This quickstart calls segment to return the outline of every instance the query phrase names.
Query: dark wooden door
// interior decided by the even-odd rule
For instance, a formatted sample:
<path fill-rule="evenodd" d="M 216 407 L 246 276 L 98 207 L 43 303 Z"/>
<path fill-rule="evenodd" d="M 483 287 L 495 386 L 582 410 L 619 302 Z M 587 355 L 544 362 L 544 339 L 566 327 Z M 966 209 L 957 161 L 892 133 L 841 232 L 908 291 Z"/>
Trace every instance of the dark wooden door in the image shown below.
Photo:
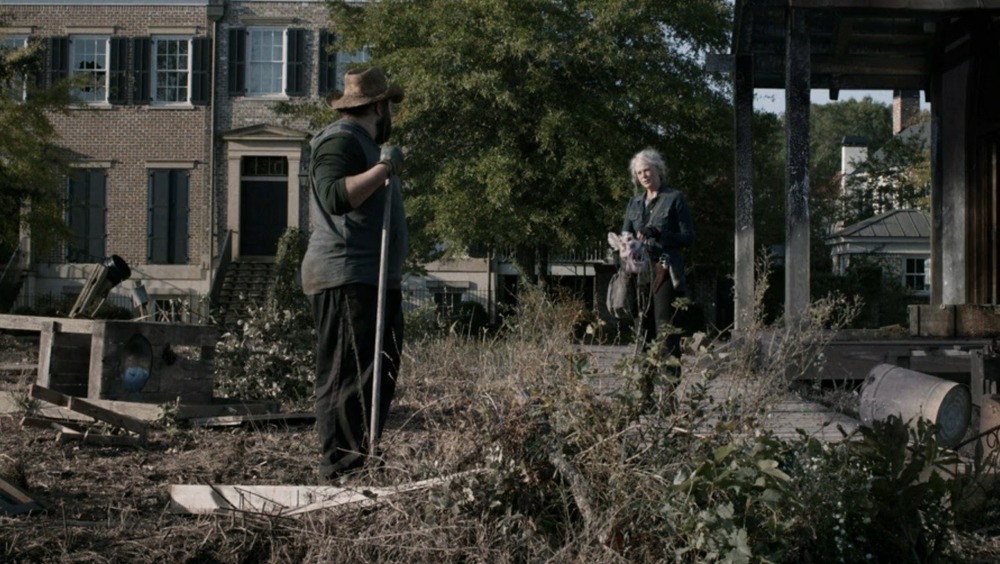
<path fill-rule="evenodd" d="M 277 244 L 287 225 L 287 180 L 241 180 L 240 256 L 275 256 L 277 249 Z"/>

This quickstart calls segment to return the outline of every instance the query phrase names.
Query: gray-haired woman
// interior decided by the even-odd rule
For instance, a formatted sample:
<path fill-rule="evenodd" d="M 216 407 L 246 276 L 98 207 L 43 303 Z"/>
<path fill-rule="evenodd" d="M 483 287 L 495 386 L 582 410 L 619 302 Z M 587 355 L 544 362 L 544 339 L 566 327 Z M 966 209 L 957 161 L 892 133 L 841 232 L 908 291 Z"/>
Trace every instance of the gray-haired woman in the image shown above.
<path fill-rule="evenodd" d="M 641 189 L 638 195 L 630 199 L 625 214 L 622 232 L 630 233 L 643 242 L 648 253 L 653 270 L 650 276 L 641 277 L 638 292 L 640 305 L 637 320 L 637 333 L 647 347 L 660 339 L 662 359 L 673 355 L 679 363 L 668 371 L 667 378 L 674 381 L 680 378 L 680 333 L 670 329 L 677 324 L 677 312 L 674 303 L 677 298 L 685 295 L 687 291 L 682 250 L 691 246 L 694 239 L 694 232 L 687 201 L 681 192 L 665 183 L 666 166 L 660 153 L 648 147 L 634 155 L 629 165 L 630 175 L 634 185 Z M 650 373 L 643 383 L 644 400 L 648 403 L 652 397 L 654 376 Z"/>

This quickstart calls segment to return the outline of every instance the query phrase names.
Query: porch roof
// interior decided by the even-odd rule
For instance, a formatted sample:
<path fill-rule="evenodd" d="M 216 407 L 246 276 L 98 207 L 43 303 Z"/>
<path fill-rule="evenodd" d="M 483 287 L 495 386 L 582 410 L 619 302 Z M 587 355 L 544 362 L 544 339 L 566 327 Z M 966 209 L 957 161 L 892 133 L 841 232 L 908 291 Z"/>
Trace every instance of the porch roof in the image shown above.
<path fill-rule="evenodd" d="M 849 225 L 827 237 L 828 241 L 850 237 L 859 238 L 930 238 L 930 222 L 928 214 L 924 211 L 911 209 L 902 209 L 900 210 L 892 210 L 883 214 Z"/>
<path fill-rule="evenodd" d="M 975 23 L 1000 16 L 1000 0 L 737 0 L 732 49 L 733 55 L 753 55 L 753 87 L 785 89 L 785 62 L 787 33 L 786 14 L 788 9 L 800 9 L 807 13 L 810 39 L 811 88 L 830 89 L 833 99 L 837 90 L 867 89 L 926 90 L 929 86 L 933 63 L 934 45 L 949 45 L 952 40 L 941 33 L 957 35 L 963 31 L 949 26 L 947 32 L 938 28 L 938 22 L 949 16 L 981 12 L 983 17 L 972 18 Z"/>

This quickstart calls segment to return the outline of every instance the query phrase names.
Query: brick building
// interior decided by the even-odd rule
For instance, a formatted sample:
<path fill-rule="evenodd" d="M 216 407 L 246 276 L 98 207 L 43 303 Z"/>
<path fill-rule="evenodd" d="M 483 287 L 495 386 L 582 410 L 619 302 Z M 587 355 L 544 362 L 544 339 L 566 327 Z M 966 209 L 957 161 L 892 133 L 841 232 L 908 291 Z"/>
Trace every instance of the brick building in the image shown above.
<path fill-rule="evenodd" d="M 78 101 L 66 115 L 52 115 L 61 143 L 77 155 L 74 176 L 66 180 L 67 219 L 76 236 L 73 243 L 44 257 L 32 252 L 29 236 L 20 243 L 24 275 L 17 304 L 29 306 L 46 297 L 78 296 L 95 264 L 112 254 L 122 257 L 132 268 L 132 278 L 111 291 L 112 303 L 131 305 L 133 283 L 142 283 L 159 318 L 199 322 L 208 320 L 210 296 L 216 318 L 241 300 L 231 281 L 263 276 L 274 256 L 279 237 L 289 225 L 308 231 L 307 148 L 311 133 L 307 124 L 275 111 L 277 103 L 318 103 L 339 86 L 347 64 L 367 58 L 364 53 L 332 53 L 327 6 L 324 0 L 4 0 L 0 7 L 0 43 L 13 46 L 39 40 L 46 46 L 46 71 L 41 83 L 87 73 L 94 85 L 77 93 Z M 493 256 L 427 265 L 427 275 L 407 278 L 407 308 L 476 302 L 495 315 L 497 302 L 512 297 L 517 274 L 504 259 Z M 612 269 L 604 248 L 584 256 L 554 257 L 550 273 L 581 292 L 595 308 Z"/>
<path fill-rule="evenodd" d="M 67 113 L 50 116 L 63 145 L 75 154 L 74 173 L 66 182 L 66 218 L 76 240 L 43 257 L 31 252 L 30 236 L 22 240 L 22 260 L 26 268 L 21 296 L 70 296 L 79 293 L 92 265 L 113 254 L 122 257 L 133 268 L 131 281 L 113 290 L 118 302 L 129 302 L 133 281 L 141 281 L 154 304 L 163 309 L 180 304 L 200 316 L 207 312 L 207 299 L 230 261 L 273 257 L 279 235 L 290 225 L 307 229 L 307 192 L 303 184 L 309 134 L 306 124 L 293 122 L 273 111 L 277 101 L 317 100 L 336 87 L 348 57 L 325 54 L 329 36 L 326 5 L 322 0 L 274 1 L 170 0 L 5 0 L 1 7 L 0 40 L 13 47 L 31 41 L 44 41 L 47 62 L 42 84 L 81 74 L 88 75 L 88 85 L 74 92 L 77 102 Z"/>

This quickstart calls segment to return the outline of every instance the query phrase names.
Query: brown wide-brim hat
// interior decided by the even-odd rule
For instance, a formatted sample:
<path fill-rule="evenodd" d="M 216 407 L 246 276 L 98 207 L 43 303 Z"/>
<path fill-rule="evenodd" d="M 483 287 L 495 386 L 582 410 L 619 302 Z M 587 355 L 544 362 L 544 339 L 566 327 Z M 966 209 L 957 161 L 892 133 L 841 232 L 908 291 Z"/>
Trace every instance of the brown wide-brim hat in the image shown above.
<path fill-rule="evenodd" d="M 402 88 L 396 84 L 388 85 L 384 72 L 379 67 L 368 67 L 370 68 L 348 70 L 344 77 L 344 92 L 333 98 L 330 103 L 331 109 L 338 110 L 358 107 L 388 99 L 393 102 L 401 102 L 404 96 Z"/>

